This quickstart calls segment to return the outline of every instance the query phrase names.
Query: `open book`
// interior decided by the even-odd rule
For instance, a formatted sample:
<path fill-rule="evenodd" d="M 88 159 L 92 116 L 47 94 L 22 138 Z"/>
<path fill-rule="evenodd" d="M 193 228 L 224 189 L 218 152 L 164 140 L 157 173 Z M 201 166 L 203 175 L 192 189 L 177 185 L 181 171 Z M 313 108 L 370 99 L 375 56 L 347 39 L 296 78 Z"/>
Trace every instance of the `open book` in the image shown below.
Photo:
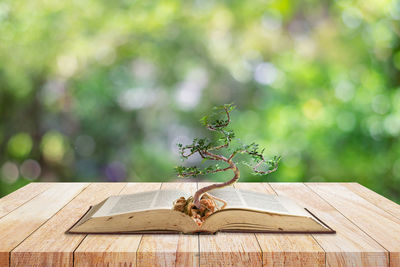
<path fill-rule="evenodd" d="M 218 231 L 265 232 L 301 232 L 324 233 L 335 232 L 312 214 L 286 197 L 264 194 L 256 192 L 239 190 L 231 187 L 209 191 L 209 193 L 228 202 L 225 208 L 214 213 L 207 218 L 202 225 L 198 226 L 192 218 L 185 214 L 172 209 L 174 200 L 182 196 L 189 197 L 189 193 L 176 190 L 159 190 L 127 195 L 111 196 L 95 206 L 90 207 L 89 211 L 74 225 L 69 229 L 68 233 L 129 233 L 138 232 L 142 233 L 149 232 L 175 232 L 192 233 L 199 232 L 214 233 Z"/>

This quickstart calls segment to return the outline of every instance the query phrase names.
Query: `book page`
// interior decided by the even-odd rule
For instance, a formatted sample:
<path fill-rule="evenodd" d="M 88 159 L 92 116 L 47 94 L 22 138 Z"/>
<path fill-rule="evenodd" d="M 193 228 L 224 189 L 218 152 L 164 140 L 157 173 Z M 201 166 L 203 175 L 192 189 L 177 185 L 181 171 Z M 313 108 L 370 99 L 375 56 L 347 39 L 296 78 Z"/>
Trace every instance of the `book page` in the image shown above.
<path fill-rule="evenodd" d="M 243 199 L 242 197 L 235 188 L 230 186 L 231 187 L 226 187 L 219 189 L 215 189 L 208 192 L 209 195 L 225 200 L 228 204 L 226 208 L 246 208 L 246 204 Z M 221 207 L 223 204 L 221 202 L 217 201 L 218 206 Z"/>
<path fill-rule="evenodd" d="M 164 209 L 162 208 L 168 209 L 172 209 L 173 207 L 173 202 L 179 198 L 183 196 L 183 197 L 187 198 L 191 195 L 188 193 L 176 190 L 160 190 L 158 195 L 154 202 L 152 204 L 151 208 L 160 209 Z"/>
<path fill-rule="evenodd" d="M 156 197 L 159 192 L 160 191 L 150 191 L 152 192 L 147 192 L 135 194 L 127 195 L 120 196 L 119 200 L 118 200 L 110 211 L 110 213 L 124 213 L 129 211 L 142 210 L 150 208 L 152 203 Z"/>
<path fill-rule="evenodd" d="M 288 213 L 288 211 L 282 204 L 277 196 L 260 193 L 251 191 L 243 191 L 241 190 L 239 191 L 243 198 L 245 202 L 247 207 L 252 209 L 268 211 L 280 213 Z"/>
<path fill-rule="evenodd" d="M 151 191 L 140 193 L 125 195 L 115 196 L 109 197 L 102 207 L 96 212 L 95 217 L 106 216 L 112 214 L 118 214 L 130 212 L 147 210 L 158 209 L 172 209 L 173 205 L 173 201 L 182 196 L 187 197 L 190 195 L 185 192 L 174 190 L 157 190 L 155 191 Z"/>
<path fill-rule="evenodd" d="M 289 198 L 283 196 L 279 196 L 270 194 L 266 194 L 252 191 L 238 190 L 246 204 L 247 208 L 257 210 L 270 212 L 277 213 L 281 213 L 299 216 L 304 216 L 308 217 L 311 215 L 302 207 L 301 207 Z"/>
<path fill-rule="evenodd" d="M 233 187 L 224 187 L 226 188 L 216 189 L 208 192 L 210 195 L 215 196 L 224 200 L 228 203 L 225 209 L 234 208 L 247 209 L 261 211 L 265 211 L 275 213 L 281 213 L 286 214 L 299 215 L 303 216 L 308 214 L 305 210 L 289 199 L 284 197 L 252 191 L 240 190 Z M 217 202 L 219 206 L 223 206 L 221 205 Z"/>

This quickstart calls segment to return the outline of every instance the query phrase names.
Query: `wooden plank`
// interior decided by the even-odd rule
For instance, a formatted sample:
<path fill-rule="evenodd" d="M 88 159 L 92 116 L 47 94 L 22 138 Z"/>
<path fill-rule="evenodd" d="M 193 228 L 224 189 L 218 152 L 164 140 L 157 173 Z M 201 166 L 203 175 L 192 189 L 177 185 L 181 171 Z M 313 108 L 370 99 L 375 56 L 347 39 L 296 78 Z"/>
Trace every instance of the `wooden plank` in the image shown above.
<path fill-rule="evenodd" d="M 16 266 L 73 266 L 73 252 L 86 235 L 83 234 L 66 234 L 65 232 L 88 210 L 89 206 L 99 203 L 109 196 L 117 194 L 122 190 L 126 183 L 92 183 L 82 192 L 42 226 L 11 252 L 11 265 Z M 75 185 L 71 182 L 70 186 Z"/>
<path fill-rule="evenodd" d="M 166 235 L 138 235 L 89 235 L 67 235 L 63 233 L 87 210 L 89 205 L 97 203 L 111 194 L 140 192 L 148 183 L 139 188 L 134 184 L 127 185 L 122 192 L 123 184 L 102 184 L 92 185 L 71 183 L 69 184 L 52 184 L 46 189 L 33 186 L 33 190 L 19 190 L 7 196 L 9 204 L 14 206 L 0 220 L 0 266 L 9 266 L 9 259 L 11 254 L 11 265 L 22 266 L 59 265 L 72 266 L 74 256 L 76 266 L 113 265 L 134 266 L 136 262 L 140 265 L 220 265 L 224 264 L 237 265 L 296 266 L 323 266 L 324 250 L 326 251 L 326 266 L 389 266 L 389 256 L 391 266 L 400 266 L 400 219 L 396 218 L 398 205 L 357 184 L 289 184 L 280 183 L 264 184 L 264 188 L 257 184 L 237 184 L 238 188 L 272 193 L 270 184 L 277 194 L 288 196 L 307 208 L 337 231 L 336 235 L 322 234 L 314 235 L 268 234 L 250 234 L 218 233 L 214 235 Z M 196 186 L 178 183 L 163 185 L 163 188 L 180 188 L 194 193 Z"/>
<path fill-rule="evenodd" d="M 400 266 L 400 219 L 399 219 L 379 208 L 373 204 L 350 190 L 346 187 L 339 184 L 307 183 L 306 185 L 328 202 L 333 206 L 341 213 L 359 227 L 367 234 L 377 241 L 384 248 L 389 251 L 389 256 L 390 266 Z"/>
<path fill-rule="evenodd" d="M 35 197 L 49 188 L 54 184 L 51 183 L 31 183 L 7 195 L 0 199 L 0 219 L 4 216 L 30 200 Z"/>
<path fill-rule="evenodd" d="M 138 234 L 130 235 L 110 235 L 92 234 L 87 236 L 75 251 L 74 254 L 74 266 L 97 266 L 101 265 L 108 266 L 136 266 L 136 254 L 142 235 Z M 121 192 L 121 194 L 130 194 L 160 189 L 161 183 L 128 183 L 126 187 Z"/>
<path fill-rule="evenodd" d="M 199 235 L 200 251 L 200 266 L 246 266 L 244 265 L 253 266 L 261 266 L 263 262 L 262 257 L 262 252 L 254 233 L 227 233 L 219 232 L 214 235 Z M 198 183 L 199 188 L 209 185 L 211 183 Z"/>
<path fill-rule="evenodd" d="M 301 183 L 269 183 L 272 188 L 280 195 L 286 196 L 294 200 L 299 204 L 305 207 L 338 232 L 335 234 L 312 234 L 315 239 L 326 252 L 326 266 L 388 266 L 389 263 L 387 251 L 375 241 L 367 235 L 356 225 L 350 221 L 334 208 L 318 196 L 317 194 Z"/>
<path fill-rule="evenodd" d="M 81 192 L 89 184 L 83 183 L 76 183 L 72 184 L 60 183 L 53 186 L 28 202 L 8 214 L 0 219 L 0 266 L 9 266 L 9 255 L 11 250 L 13 249 L 27 237 L 31 234 L 71 200 Z"/>
<path fill-rule="evenodd" d="M 397 246 L 393 242 L 389 247 L 381 242 L 385 238 L 376 238 L 379 234 L 376 233 L 372 235 L 368 229 L 372 228 L 383 229 L 379 222 L 375 218 L 379 217 L 378 215 L 365 209 L 365 204 L 376 209 L 376 211 L 385 213 L 367 201 L 344 187 L 337 184 L 329 184 L 329 190 L 321 189 L 318 188 L 318 184 L 307 183 L 306 186 L 318 195 L 327 203 L 337 210 L 339 212 L 348 220 L 358 227 L 364 233 L 374 240 L 383 248 L 389 252 Z M 358 245 L 361 245 L 361 235 L 357 234 L 358 238 L 352 241 Z M 347 229 L 346 235 L 354 235 L 355 230 Z M 369 249 L 371 257 L 378 255 L 377 253 L 371 254 L 377 251 Z M 349 252 L 351 250 L 344 245 L 343 242 L 339 245 Z M 393 264 L 390 252 L 389 254 L 387 262 Z M 370 240 L 369 242 L 370 246 L 372 243 Z M 339 225 L 333 227 L 341 227 Z M 365 220 L 364 223 L 360 221 Z M 364 212 L 368 213 L 363 214 Z"/>
<path fill-rule="evenodd" d="M 142 237 L 137 253 L 137 266 L 198 266 L 199 259 L 198 258 L 198 235 L 168 234 L 155 235 L 153 234 L 147 234 Z M 197 188 L 196 183 L 163 183 L 161 189 L 176 189 L 191 193 L 193 195 Z M 171 207 L 172 209 L 172 202 Z"/>
<path fill-rule="evenodd" d="M 263 266 L 325 266 L 325 252 L 310 234 L 279 234 L 262 233 L 258 234 L 255 234 L 263 254 Z M 276 195 L 276 194 L 268 184 L 258 183 L 236 183 L 235 187 L 243 190 L 247 190 Z"/>
<path fill-rule="evenodd" d="M 342 183 L 340 184 L 344 186 L 353 192 L 357 194 L 381 209 L 384 210 L 399 219 L 400 219 L 400 205 L 399 205 L 392 201 L 367 188 L 357 183 Z"/>

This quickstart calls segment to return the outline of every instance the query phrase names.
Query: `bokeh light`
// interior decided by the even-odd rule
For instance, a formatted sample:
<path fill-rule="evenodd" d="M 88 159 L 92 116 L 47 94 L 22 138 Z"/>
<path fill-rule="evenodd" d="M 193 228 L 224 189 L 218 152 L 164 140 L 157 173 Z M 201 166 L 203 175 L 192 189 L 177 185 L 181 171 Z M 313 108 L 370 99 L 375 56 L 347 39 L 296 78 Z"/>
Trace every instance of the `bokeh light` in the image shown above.
<path fill-rule="evenodd" d="M 65 145 L 63 135 L 58 132 L 54 131 L 50 131 L 45 134 L 42 139 L 41 146 L 43 155 L 46 160 L 50 162 L 59 163 L 61 162 L 66 151 L 66 147 Z"/>
<path fill-rule="evenodd" d="M 39 164 L 37 161 L 30 159 L 28 159 L 21 164 L 20 171 L 22 176 L 28 179 L 33 180 L 38 178 L 41 172 L 41 169 Z"/>
<path fill-rule="evenodd" d="M 213 106 L 233 102 L 239 107 L 232 115 L 232 127 L 243 142 L 256 142 L 266 148 L 267 156 L 278 154 L 283 156 L 279 171 L 267 177 L 258 177 L 251 174 L 245 166 L 241 167 L 242 181 L 353 181 L 358 182 L 400 203 L 400 36 L 398 27 L 400 20 L 400 2 L 396 0 L 370 1 L 351 0 L 323 1 L 197 1 L 71 1 L 57 2 L 33 0 L 23 6 L 17 1 L 1 1 L 0 7 L 0 96 L 0 197 L 31 181 L 169 181 L 177 179 L 172 167 L 180 163 L 176 150 L 176 142 L 189 143 L 193 137 L 210 135 L 198 122 Z M 222 180 L 229 174 L 220 174 L 206 179 Z M 201 160 L 193 157 L 188 164 L 199 164 Z"/>
<path fill-rule="evenodd" d="M 11 156 L 18 158 L 22 158 L 28 155 L 30 152 L 32 148 L 32 140 L 28 133 L 19 133 L 14 135 L 13 135 L 8 142 L 8 152 L 9 152 Z"/>
<path fill-rule="evenodd" d="M 10 184 L 15 182 L 18 179 L 19 175 L 18 167 L 15 163 L 9 162 L 5 162 L 2 166 L 1 170 L 2 178 L 3 181 Z"/>

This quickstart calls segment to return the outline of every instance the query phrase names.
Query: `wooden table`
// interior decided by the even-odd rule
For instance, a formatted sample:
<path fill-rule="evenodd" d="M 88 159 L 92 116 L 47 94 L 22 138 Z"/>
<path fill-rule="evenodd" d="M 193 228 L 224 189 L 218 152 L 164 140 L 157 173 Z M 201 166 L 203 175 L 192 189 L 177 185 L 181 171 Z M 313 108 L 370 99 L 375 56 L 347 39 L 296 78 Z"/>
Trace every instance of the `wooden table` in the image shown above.
<path fill-rule="evenodd" d="M 111 195 L 132 193 L 163 188 L 177 188 L 193 192 L 205 184 L 189 183 L 32 183 L 0 199 L 0 266 L 186 266 L 219 266 L 223 265 L 242 266 L 386 266 L 400 266 L 400 206 L 356 183 L 239 183 L 234 186 L 238 188 L 288 196 L 307 208 L 338 232 L 334 234 L 255 234 L 219 233 L 215 235 L 156 235 L 152 234 L 140 235 L 77 235 L 65 234 L 66 230 L 78 220 L 87 210 L 89 206 L 97 203 Z"/>

